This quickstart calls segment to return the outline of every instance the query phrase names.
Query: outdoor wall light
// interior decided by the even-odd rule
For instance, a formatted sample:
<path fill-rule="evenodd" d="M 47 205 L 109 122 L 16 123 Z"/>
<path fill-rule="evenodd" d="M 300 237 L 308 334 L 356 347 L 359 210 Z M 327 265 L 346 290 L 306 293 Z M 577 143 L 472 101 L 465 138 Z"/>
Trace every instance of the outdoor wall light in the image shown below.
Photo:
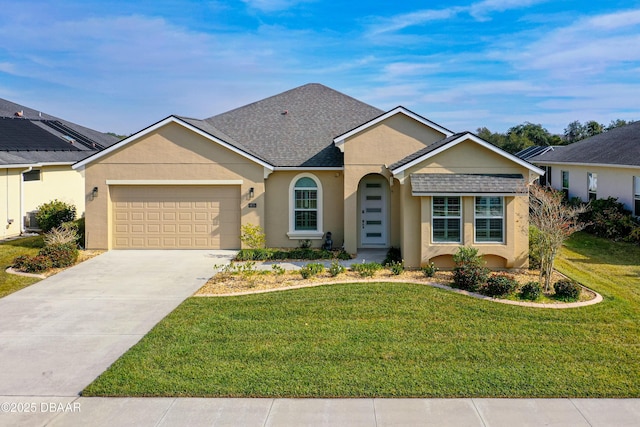
<path fill-rule="evenodd" d="M 253 198 L 254 196 L 254 187 L 251 187 L 249 190 L 249 198 Z"/>
<path fill-rule="evenodd" d="M 91 193 L 92 199 L 95 199 L 97 197 L 98 193 L 98 187 L 94 187 Z"/>

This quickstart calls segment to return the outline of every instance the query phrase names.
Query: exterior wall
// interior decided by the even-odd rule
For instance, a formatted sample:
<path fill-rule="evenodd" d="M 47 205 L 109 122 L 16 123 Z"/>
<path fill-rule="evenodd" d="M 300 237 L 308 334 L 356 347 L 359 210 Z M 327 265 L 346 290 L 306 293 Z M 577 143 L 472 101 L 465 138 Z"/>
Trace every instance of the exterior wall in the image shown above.
<path fill-rule="evenodd" d="M 562 187 L 562 171 L 569 171 L 569 198 L 578 197 L 584 201 L 588 201 L 587 173 L 597 173 L 597 191 L 596 195 L 598 199 L 612 197 L 618 198 L 618 201 L 624 204 L 626 209 L 633 211 L 634 190 L 633 185 L 633 176 L 640 176 L 640 167 L 634 168 L 609 167 L 599 166 L 579 166 L 568 164 L 548 164 L 540 163 L 539 166 L 551 166 L 551 186 L 561 191 Z"/>
<path fill-rule="evenodd" d="M 45 166 L 36 168 L 41 170 L 41 176 L 39 181 L 32 181 L 24 182 L 24 204 L 25 212 L 35 211 L 38 206 L 51 200 L 56 199 L 75 206 L 78 218 L 84 216 L 85 206 L 84 174 L 80 171 L 71 169 L 71 166 Z"/>
<path fill-rule="evenodd" d="M 412 173 L 475 173 L 522 174 L 526 181 L 529 176 L 529 170 L 471 141 L 466 141 L 458 144 L 424 162 L 405 171 L 403 182 L 405 188 L 403 200 L 403 213 L 404 241 L 402 249 L 405 262 L 410 265 L 407 259 L 411 260 L 411 265 L 424 265 L 433 261 L 443 268 L 451 267 L 450 256 L 457 252 L 459 246 L 470 246 L 477 247 L 481 254 L 485 255 L 490 267 L 523 268 L 528 267 L 528 197 L 505 197 L 505 235 L 504 243 L 478 244 L 474 243 L 474 196 L 462 197 L 463 221 L 463 241 L 459 244 L 432 243 L 431 222 L 431 197 L 412 197 L 409 178 Z"/>
<path fill-rule="evenodd" d="M 85 211 L 84 176 L 82 172 L 74 170 L 69 166 L 41 166 L 33 168 L 41 171 L 40 180 L 22 182 L 22 213 L 21 209 L 21 197 L 20 193 L 22 174 L 27 168 L 11 169 L 0 170 L 0 199 L 0 216 L 1 220 L 0 237 L 18 236 L 21 232 L 24 218 L 28 212 L 34 211 L 42 204 L 56 199 L 75 206 L 78 217 L 83 216 Z M 9 225 L 9 218 L 13 220 Z"/>
<path fill-rule="evenodd" d="M 0 238 L 16 236 L 21 233 L 21 227 L 22 215 L 20 212 L 20 189 L 21 171 L 24 169 L 8 169 L 0 170 Z M 13 221 L 9 225 L 9 220 Z"/>
<path fill-rule="evenodd" d="M 488 267 L 493 268 L 528 268 L 528 200 L 526 196 L 504 197 L 505 209 L 505 218 L 504 243 L 475 243 L 475 229 L 474 224 L 475 196 L 464 196 L 462 200 L 462 243 L 434 243 L 432 237 L 431 209 L 432 197 L 421 197 L 421 231 L 422 241 L 420 249 L 421 259 L 420 265 L 425 265 L 433 262 L 440 268 L 453 268 L 452 255 L 456 253 L 460 246 L 469 246 L 477 248 L 484 257 Z"/>
<path fill-rule="evenodd" d="M 243 180 L 240 186 L 241 208 L 241 224 L 257 224 L 264 227 L 264 209 L 265 203 L 264 168 L 248 159 L 176 124 L 171 123 L 86 166 L 85 176 L 86 216 L 86 228 L 87 248 L 92 249 L 111 249 L 111 200 L 106 180 Z M 94 187 L 98 187 L 98 196 L 92 201 L 90 195 Z M 249 197 L 250 188 L 254 188 L 254 198 Z M 256 208 L 250 208 L 248 203 L 256 203 Z"/>
<path fill-rule="evenodd" d="M 391 164 L 445 137 L 442 133 L 436 131 L 402 114 L 397 114 L 346 140 L 344 144 L 344 212 L 345 250 L 350 253 L 356 253 L 360 241 L 358 224 L 359 212 L 359 197 L 358 189 L 362 178 L 370 174 L 378 174 L 388 179 L 391 175 L 386 166 Z M 390 188 L 390 199 L 391 203 L 389 211 L 390 231 L 390 245 L 395 246 L 400 246 L 404 235 L 402 229 L 407 220 L 402 211 L 402 207 L 404 194 L 398 180 L 394 180 Z M 405 257 L 405 263 L 409 264 Z"/>
<path fill-rule="evenodd" d="M 300 242 L 298 238 L 292 238 L 288 237 L 291 207 L 289 190 L 292 183 L 303 171 L 277 171 L 270 174 L 265 183 L 266 190 L 265 197 L 265 229 L 268 247 L 298 247 Z M 344 241 L 343 196 L 344 174 L 340 171 L 314 171 L 310 170 L 304 172 L 315 176 L 320 181 L 322 188 L 322 212 L 323 222 L 322 233 L 331 232 L 334 247 L 341 247 Z M 320 247 L 325 240 L 321 238 L 312 240 L 312 247 Z"/>

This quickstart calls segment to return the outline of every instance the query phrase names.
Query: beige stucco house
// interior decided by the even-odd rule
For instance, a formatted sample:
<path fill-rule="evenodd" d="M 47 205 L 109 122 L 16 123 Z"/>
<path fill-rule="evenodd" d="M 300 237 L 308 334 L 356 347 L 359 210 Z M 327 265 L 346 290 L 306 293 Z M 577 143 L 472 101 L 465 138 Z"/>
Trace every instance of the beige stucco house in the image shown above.
<path fill-rule="evenodd" d="M 636 216 L 640 217 L 640 122 L 635 122 L 628 125 L 610 130 L 604 133 L 564 146 L 555 147 L 529 159 L 533 163 L 540 166 L 546 173 L 545 184 L 564 192 L 568 198 L 577 197 L 584 201 L 614 197 Z"/>
<path fill-rule="evenodd" d="M 83 171 L 71 169 L 73 164 L 109 145 L 118 142 L 116 138 L 0 98 L 0 225 L 0 239 L 16 236 L 30 229 L 37 229 L 33 213 L 40 205 L 55 199 L 74 205 L 79 216 L 84 214 L 86 196 Z"/>
<path fill-rule="evenodd" d="M 342 246 L 353 255 L 361 248 L 400 247 L 407 266 L 419 266 L 433 261 L 440 266 L 451 266 L 451 257 L 461 245 L 478 247 L 492 267 L 524 268 L 528 261 L 528 187 L 543 171 L 467 132 L 457 134 L 402 107 L 385 112 L 319 84 L 309 84 L 202 121 L 173 115 L 74 165 L 85 177 L 85 194 L 97 194 L 86 203 L 87 247 L 107 249 L 148 248 L 240 248 L 240 229 L 243 224 L 257 224 L 264 228 L 269 247 L 295 247 L 307 239 L 320 246 L 327 232 L 331 232 L 335 246 Z"/>

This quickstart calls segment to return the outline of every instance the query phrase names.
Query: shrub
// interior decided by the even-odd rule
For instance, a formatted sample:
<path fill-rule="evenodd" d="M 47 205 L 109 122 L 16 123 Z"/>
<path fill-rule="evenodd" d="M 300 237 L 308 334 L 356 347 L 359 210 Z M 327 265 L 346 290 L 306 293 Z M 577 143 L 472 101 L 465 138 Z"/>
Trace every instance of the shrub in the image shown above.
<path fill-rule="evenodd" d="M 542 293 L 542 289 L 541 285 L 537 282 L 532 281 L 525 284 L 521 287 L 519 295 L 523 299 L 534 301 L 538 299 Z"/>
<path fill-rule="evenodd" d="M 432 261 L 431 263 L 423 267 L 422 266 L 422 271 L 425 276 L 428 277 L 434 277 L 436 273 L 439 270 Z"/>
<path fill-rule="evenodd" d="M 534 269 L 539 269 L 541 266 L 540 251 L 541 239 L 541 235 L 539 229 L 533 225 L 529 225 L 529 268 Z"/>
<path fill-rule="evenodd" d="M 237 261 L 259 261 L 257 260 L 263 261 L 271 259 L 272 255 L 272 250 L 263 248 L 261 249 L 241 249 L 238 253 L 236 257 Z"/>
<path fill-rule="evenodd" d="M 513 276 L 505 273 L 498 273 L 490 276 L 487 280 L 486 285 L 483 289 L 483 293 L 487 295 L 492 297 L 505 296 L 510 294 L 515 291 L 518 283 Z"/>
<path fill-rule="evenodd" d="M 455 286 L 461 289 L 475 292 L 486 282 L 489 270 L 483 266 L 484 262 L 481 255 L 478 254 L 478 249 L 469 247 L 461 247 L 453 257 L 455 265 L 454 270 L 454 282 Z"/>
<path fill-rule="evenodd" d="M 580 295 L 581 289 L 580 285 L 575 282 L 571 280 L 558 280 L 554 285 L 555 294 L 556 298 L 560 299 L 569 300 L 577 300 Z"/>
<path fill-rule="evenodd" d="M 44 246 L 67 244 L 72 243 L 76 246 L 78 238 L 77 227 L 73 222 L 67 222 L 60 226 L 52 229 L 44 235 Z"/>
<path fill-rule="evenodd" d="M 300 273 L 303 278 L 303 279 L 307 279 L 316 275 L 324 271 L 324 265 L 320 263 L 309 263 L 300 269 Z"/>
<path fill-rule="evenodd" d="M 328 270 L 331 276 L 334 277 L 344 272 L 345 271 L 345 267 L 337 261 L 334 260 L 331 264 Z"/>
<path fill-rule="evenodd" d="M 50 258 L 46 256 L 42 255 L 37 255 L 35 256 L 23 256 L 17 257 L 14 261 L 14 267 L 22 271 L 30 273 L 40 273 L 47 270 L 52 267 Z"/>
<path fill-rule="evenodd" d="M 311 240 L 307 239 L 303 240 L 299 240 L 299 243 L 298 247 L 302 249 L 307 249 L 311 248 L 312 244 Z"/>
<path fill-rule="evenodd" d="M 398 263 L 403 261 L 402 258 L 400 249 L 395 247 L 391 247 L 388 251 L 384 260 L 383 263 L 384 266 L 389 266 L 393 263 Z"/>
<path fill-rule="evenodd" d="M 338 253 L 337 258 L 341 260 L 349 260 L 351 259 L 351 255 L 343 249 Z"/>
<path fill-rule="evenodd" d="M 272 266 L 272 270 L 275 275 L 278 276 L 282 275 L 285 273 L 285 269 L 279 265 L 277 264 L 273 264 Z"/>
<path fill-rule="evenodd" d="M 35 216 L 39 227 L 42 231 L 47 232 L 54 228 L 59 227 L 64 223 L 75 220 L 76 216 L 76 207 L 56 199 L 38 206 Z"/>
<path fill-rule="evenodd" d="M 392 261 L 388 266 L 391 271 L 394 275 L 399 275 L 403 273 L 405 268 L 404 265 L 403 261 Z"/>
<path fill-rule="evenodd" d="M 78 250 L 74 239 L 72 242 L 51 244 L 44 247 L 40 250 L 38 256 L 48 257 L 50 263 L 50 267 L 55 268 L 64 268 L 73 265 L 77 261 L 78 255 Z"/>
<path fill-rule="evenodd" d="M 640 244 L 640 226 L 636 226 L 631 232 L 627 238 L 628 241 L 632 243 Z"/>
<path fill-rule="evenodd" d="M 590 210 L 580 216 L 580 220 L 588 224 L 584 230 L 597 236 L 616 240 L 626 238 L 633 230 L 637 224 L 633 218 L 630 211 L 626 210 L 623 204 L 619 202 L 617 198 L 610 197 L 605 199 L 598 199 L 590 202 Z"/>
<path fill-rule="evenodd" d="M 375 262 L 371 262 L 367 263 L 356 263 L 351 265 L 351 270 L 359 273 L 361 277 L 370 277 L 374 276 L 376 272 L 382 269 L 382 264 Z"/>
<path fill-rule="evenodd" d="M 265 248 L 266 244 L 266 236 L 262 229 L 259 225 L 246 224 L 241 227 L 241 232 L 240 239 L 248 248 L 253 249 L 261 249 Z"/>

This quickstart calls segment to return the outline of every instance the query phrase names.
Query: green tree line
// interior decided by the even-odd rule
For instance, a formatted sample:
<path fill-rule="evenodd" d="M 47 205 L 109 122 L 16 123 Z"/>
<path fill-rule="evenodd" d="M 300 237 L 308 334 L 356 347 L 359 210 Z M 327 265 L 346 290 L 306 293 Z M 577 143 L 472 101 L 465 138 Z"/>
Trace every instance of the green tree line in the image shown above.
<path fill-rule="evenodd" d="M 609 125 L 604 125 L 593 120 L 585 122 L 584 124 L 577 120 L 568 124 L 564 131 L 563 135 L 552 134 L 540 124 L 535 124 L 530 122 L 526 122 L 515 126 L 508 129 L 506 133 L 494 133 L 485 127 L 478 128 L 476 132 L 479 137 L 495 145 L 512 154 L 534 145 L 541 146 L 567 145 L 598 134 L 608 131 L 612 129 L 630 124 L 634 122 L 621 119 L 613 120 Z"/>

